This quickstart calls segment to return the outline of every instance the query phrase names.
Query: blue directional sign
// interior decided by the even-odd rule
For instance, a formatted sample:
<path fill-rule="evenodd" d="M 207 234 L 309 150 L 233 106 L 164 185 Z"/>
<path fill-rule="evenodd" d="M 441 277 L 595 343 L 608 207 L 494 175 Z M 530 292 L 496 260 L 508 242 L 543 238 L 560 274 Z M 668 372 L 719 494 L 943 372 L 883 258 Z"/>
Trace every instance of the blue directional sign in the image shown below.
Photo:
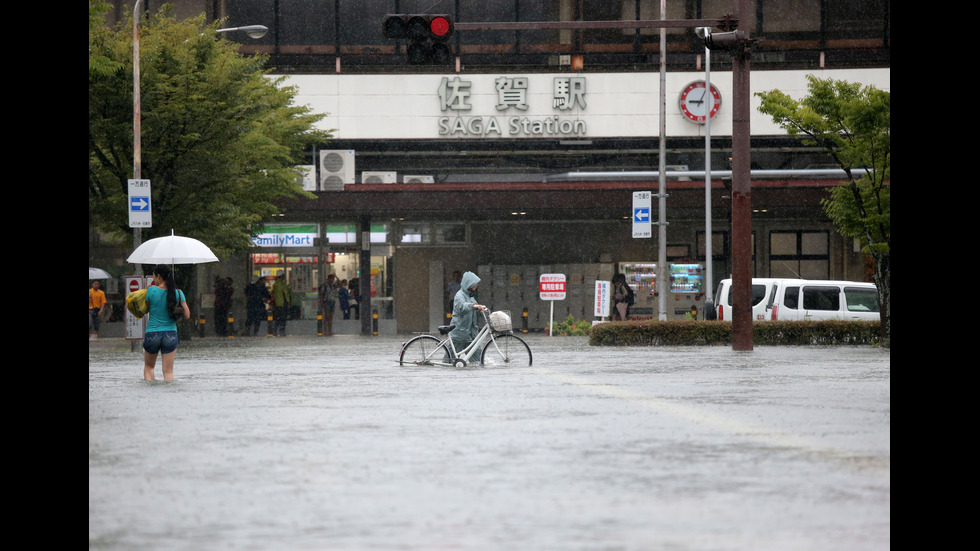
<path fill-rule="evenodd" d="M 135 212 L 148 212 L 150 209 L 150 198 L 143 196 L 134 196 L 130 198 L 131 210 Z"/>
<path fill-rule="evenodd" d="M 652 207 L 652 192 L 648 191 L 643 191 L 639 192 L 633 192 L 632 217 L 632 238 L 652 238 L 652 233 L 651 209 Z"/>
<path fill-rule="evenodd" d="M 148 228 L 152 226 L 151 193 L 150 179 L 130 179 L 128 182 L 128 195 L 130 208 L 129 213 L 129 226 L 132 228 Z"/>

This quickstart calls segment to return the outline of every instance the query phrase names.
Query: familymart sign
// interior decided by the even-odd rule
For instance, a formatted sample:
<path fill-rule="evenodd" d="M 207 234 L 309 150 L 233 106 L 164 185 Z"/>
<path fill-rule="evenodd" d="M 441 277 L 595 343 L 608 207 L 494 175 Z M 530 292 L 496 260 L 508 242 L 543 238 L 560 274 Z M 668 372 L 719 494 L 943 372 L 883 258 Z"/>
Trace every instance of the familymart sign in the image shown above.
<path fill-rule="evenodd" d="M 253 245 L 260 247 L 310 247 L 314 245 L 314 240 L 318 235 L 318 226 L 314 224 L 269 224 L 264 227 L 262 232 L 252 238 Z"/>
<path fill-rule="evenodd" d="M 575 137 L 588 135 L 586 122 L 577 116 L 587 107 L 587 77 L 559 76 L 547 78 L 533 78 L 526 76 L 509 77 L 503 76 L 495 78 L 493 90 L 476 89 L 474 81 L 457 77 L 442 77 L 437 92 L 440 109 L 445 115 L 438 118 L 438 132 L 440 136 L 465 137 Z M 477 96 L 495 98 L 494 111 L 482 113 L 474 107 L 473 98 Z M 527 115 L 524 113 L 546 113 L 550 110 L 550 115 Z"/>

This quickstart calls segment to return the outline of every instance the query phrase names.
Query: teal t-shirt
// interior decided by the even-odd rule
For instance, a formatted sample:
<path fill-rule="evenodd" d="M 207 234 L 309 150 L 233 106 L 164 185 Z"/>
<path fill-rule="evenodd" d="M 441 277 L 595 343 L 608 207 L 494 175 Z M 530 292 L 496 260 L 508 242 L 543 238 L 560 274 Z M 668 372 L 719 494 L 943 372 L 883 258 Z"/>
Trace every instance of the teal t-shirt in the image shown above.
<path fill-rule="evenodd" d="M 146 294 L 146 301 L 149 305 L 148 321 L 145 332 L 176 331 L 176 321 L 171 318 L 170 313 L 167 307 L 167 291 L 154 285 L 148 288 Z M 176 292 L 178 305 L 185 300 L 183 292 L 178 289 Z"/>

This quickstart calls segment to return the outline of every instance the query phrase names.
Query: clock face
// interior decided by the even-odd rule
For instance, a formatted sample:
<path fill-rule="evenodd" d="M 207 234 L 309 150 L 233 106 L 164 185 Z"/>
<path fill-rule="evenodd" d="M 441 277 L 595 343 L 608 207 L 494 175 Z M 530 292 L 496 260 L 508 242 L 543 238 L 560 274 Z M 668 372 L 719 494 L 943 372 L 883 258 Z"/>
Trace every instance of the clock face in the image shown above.
<path fill-rule="evenodd" d="M 715 118 L 721 106 L 721 96 L 717 88 L 712 83 L 710 90 L 706 89 L 704 81 L 696 81 L 687 85 L 681 92 L 679 101 L 681 111 L 687 119 L 695 123 L 704 124 L 706 120 L 706 115 Z"/>

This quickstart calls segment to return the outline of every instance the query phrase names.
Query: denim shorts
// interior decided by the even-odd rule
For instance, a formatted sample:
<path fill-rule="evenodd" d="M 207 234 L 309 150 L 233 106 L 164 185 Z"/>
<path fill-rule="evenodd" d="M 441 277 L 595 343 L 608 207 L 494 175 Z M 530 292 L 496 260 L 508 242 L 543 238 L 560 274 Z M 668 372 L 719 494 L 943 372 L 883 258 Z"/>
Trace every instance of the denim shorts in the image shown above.
<path fill-rule="evenodd" d="M 178 336 L 176 331 L 158 331 L 156 332 L 148 332 L 144 334 L 143 343 L 143 349 L 147 352 L 154 354 L 161 353 L 166 354 L 176 351 L 178 344 Z"/>

